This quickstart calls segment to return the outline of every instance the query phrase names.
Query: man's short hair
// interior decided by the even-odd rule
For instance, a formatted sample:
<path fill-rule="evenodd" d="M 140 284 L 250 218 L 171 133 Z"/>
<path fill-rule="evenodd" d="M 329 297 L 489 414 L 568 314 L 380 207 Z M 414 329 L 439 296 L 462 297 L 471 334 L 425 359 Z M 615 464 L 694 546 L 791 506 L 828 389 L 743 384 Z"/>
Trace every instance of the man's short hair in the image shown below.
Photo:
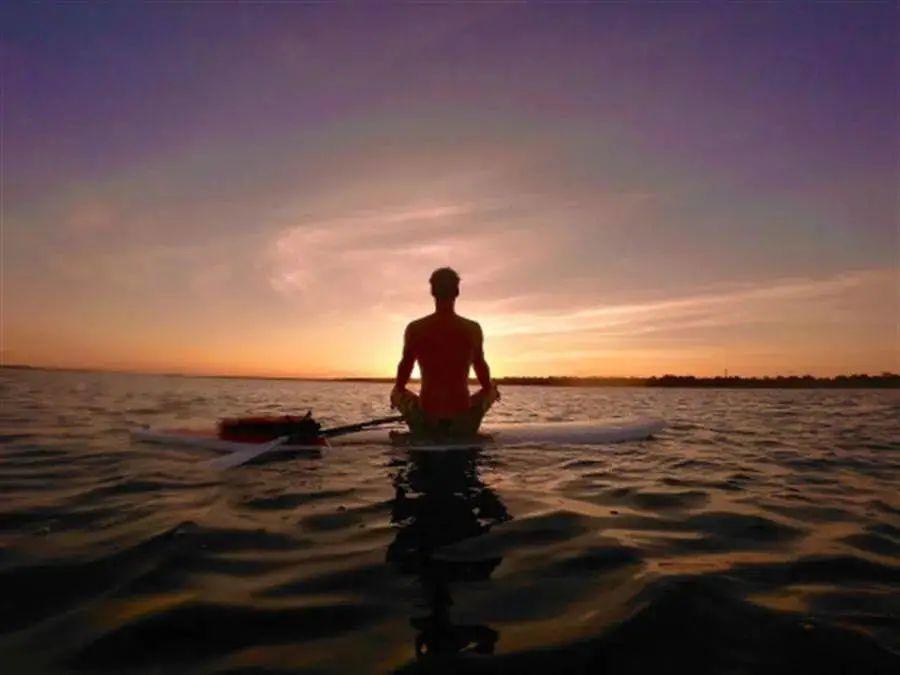
<path fill-rule="evenodd" d="M 436 299 L 451 299 L 459 296 L 459 288 L 460 278 L 457 272 L 451 268 L 447 267 L 443 267 L 434 271 L 430 277 L 431 293 Z"/>

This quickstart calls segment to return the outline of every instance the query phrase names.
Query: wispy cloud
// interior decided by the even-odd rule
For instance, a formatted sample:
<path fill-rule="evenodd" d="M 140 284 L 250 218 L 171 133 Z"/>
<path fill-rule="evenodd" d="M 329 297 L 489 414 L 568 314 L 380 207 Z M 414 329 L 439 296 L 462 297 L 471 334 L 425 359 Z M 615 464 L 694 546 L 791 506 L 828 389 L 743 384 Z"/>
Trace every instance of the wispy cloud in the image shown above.
<path fill-rule="evenodd" d="M 785 278 L 754 285 L 742 285 L 679 297 L 599 307 L 585 307 L 571 312 L 494 314 L 482 322 L 511 373 L 525 371 L 579 373 L 656 373 L 660 362 L 679 372 L 715 372 L 723 367 L 744 368 L 744 372 L 771 372 L 786 362 L 800 371 L 861 369 L 874 354 L 888 369 L 900 366 L 900 349 L 890 336 L 900 311 L 900 271 L 893 268 L 850 271 L 820 279 Z M 854 352 L 847 351 L 847 343 L 857 345 Z"/>
<path fill-rule="evenodd" d="M 468 287 L 503 276 L 504 269 L 526 261 L 538 247 L 530 245 L 537 236 L 514 219 L 494 223 L 487 229 L 480 221 L 488 214 L 496 216 L 504 210 L 503 202 L 495 200 L 476 203 L 440 204 L 418 204 L 392 209 L 362 211 L 335 218 L 308 221 L 282 230 L 273 243 L 269 255 L 271 270 L 268 281 L 273 289 L 300 302 L 312 299 L 329 307 L 340 308 L 352 305 L 361 308 L 382 307 L 389 302 L 392 313 L 421 306 L 426 295 L 428 274 L 436 267 L 450 265 L 464 272 L 464 284 Z M 521 252 L 517 259 L 507 255 L 510 250 Z"/>
<path fill-rule="evenodd" d="M 337 218 L 312 220 L 283 230 L 272 245 L 270 284 L 280 295 L 342 315 L 350 311 L 377 326 L 402 324 L 429 309 L 426 278 L 434 267 L 450 264 L 464 273 L 462 312 L 481 322 L 501 372 L 655 372 L 660 362 L 675 362 L 703 373 L 717 368 L 728 352 L 738 348 L 748 367 L 772 368 L 780 359 L 800 361 L 803 353 L 792 336 L 799 331 L 810 344 L 827 342 L 816 335 L 840 323 L 845 333 L 855 320 L 876 321 L 897 312 L 898 271 L 890 268 L 859 269 L 821 276 L 785 276 L 750 282 L 681 283 L 677 288 L 639 291 L 623 289 L 621 295 L 630 301 L 609 302 L 610 293 L 593 285 L 595 279 L 565 275 L 564 256 L 571 254 L 553 228 L 538 227 L 496 201 L 429 204 L 361 212 Z M 883 340 L 865 348 L 883 360 Z M 482 227 L 487 213 L 496 217 L 488 228 Z M 861 315 L 856 309 L 863 303 L 867 308 Z M 873 334 L 884 337 L 881 326 Z M 873 304 L 883 304 L 881 315 Z"/>
<path fill-rule="evenodd" d="M 723 325 L 752 320 L 766 320 L 785 321 L 791 318 L 783 312 L 793 306 L 806 304 L 804 315 L 809 313 L 809 301 L 818 302 L 838 297 L 851 290 L 898 283 L 898 270 L 875 269 L 847 272 L 823 279 L 803 279 L 785 278 L 762 284 L 740 285 L 724 290 L 712 290 L 681 297 L 650 300 L 635 303 L 588 306 L 565 312 L 495 314 L 489 322 L 497 335 L 531 335 L 605 331 L 610 336 L 656 331 L 673 327 L 673 322 L 682 327 Z"/>

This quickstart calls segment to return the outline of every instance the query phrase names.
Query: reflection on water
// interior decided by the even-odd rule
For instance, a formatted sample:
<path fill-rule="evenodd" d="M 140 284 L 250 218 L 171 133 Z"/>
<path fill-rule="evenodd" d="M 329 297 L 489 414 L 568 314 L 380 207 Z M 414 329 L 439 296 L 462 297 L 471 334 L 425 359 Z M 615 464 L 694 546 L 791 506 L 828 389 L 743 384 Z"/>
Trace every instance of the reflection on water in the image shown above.
<path fill-rule="evenodd" d="M 509 520 L 511 516 L 495 492 L 486 486 L 478 476 L 478 449 L 447 452 L 410 452 L 408 459 L 397 461 L 393 478 L 396 494 L 392 504 L 391 522 L 398 526 L 397 536 L 388 548 L 386 559 L 402 572 L 419 578 L 427 616 L 412 617 L 411 624 L 417 631 L 415 646 L 417 656 L 468 651 L 484 654 L 492 654 L 499 634 L 488 626 L 454 624 L 451 618 L 452 584 L 487 580 L 502 560 L 501 556 L 462 561 L 443 559 L 436 553 L 440 548 L 487 532 L 493 525 Z"/>

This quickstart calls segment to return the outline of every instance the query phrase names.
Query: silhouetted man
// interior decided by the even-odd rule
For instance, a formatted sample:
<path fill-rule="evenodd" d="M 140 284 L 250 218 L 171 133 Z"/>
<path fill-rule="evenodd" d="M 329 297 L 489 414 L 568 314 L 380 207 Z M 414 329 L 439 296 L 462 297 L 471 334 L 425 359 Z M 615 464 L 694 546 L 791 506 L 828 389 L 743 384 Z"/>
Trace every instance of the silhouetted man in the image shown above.
<path fill-rule="evenodd" d="M 400 410 L 412 432 L 459 436 L 475 434 L 485 413 L 500 395 L 490 379 L 490 371 L 483 352 L 483 335 L 479 324 L 456 314 L 454 307 L 459 291 L 460 277 L 451 268 L 439 268 L 430 277 L 431 293 L 435 300 L 435 312 L 410 323 L 405 330 L 403 355 L 398 367 L 395 385 L 391 393 L 391 406 Z M 416 361 L 418 361 L 421 375 L 420 396 L 407 390 L 406 386 Z M 473 367 L 481 387 L 480 391 L 470 397 L 468 387 L 469 367 Z"/>

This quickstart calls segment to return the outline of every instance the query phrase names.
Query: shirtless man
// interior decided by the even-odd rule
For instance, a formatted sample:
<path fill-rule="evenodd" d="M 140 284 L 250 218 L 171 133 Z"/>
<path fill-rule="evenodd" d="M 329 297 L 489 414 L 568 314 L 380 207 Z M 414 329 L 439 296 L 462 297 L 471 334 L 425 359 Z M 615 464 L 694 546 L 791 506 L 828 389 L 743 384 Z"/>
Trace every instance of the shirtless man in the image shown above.
<path fill-rule="evenodd" d="M 451 268 L 440 268 L 430 276 L 431 293 L 435 300 L 435 312 L 410 323 L 405 330 L 403 354 L 397 370 L 396 381 L 390 397 L 392 407 L 398 408 L 413 433 L 461 436 L 476 434 L 485 413 L 500 396 L 490 377 L 490 371 L 483 352 L 483 335 L 479 324 L 456 314 L 454 307 L 459 291 L 459 275 Z M 416 360 L 419 364 L 421 375 L 421 390 L 419 396 L 405 388 Z M 469 367 L 473 367 L 482 389 L 470 396 L 468 388 Z"/>

